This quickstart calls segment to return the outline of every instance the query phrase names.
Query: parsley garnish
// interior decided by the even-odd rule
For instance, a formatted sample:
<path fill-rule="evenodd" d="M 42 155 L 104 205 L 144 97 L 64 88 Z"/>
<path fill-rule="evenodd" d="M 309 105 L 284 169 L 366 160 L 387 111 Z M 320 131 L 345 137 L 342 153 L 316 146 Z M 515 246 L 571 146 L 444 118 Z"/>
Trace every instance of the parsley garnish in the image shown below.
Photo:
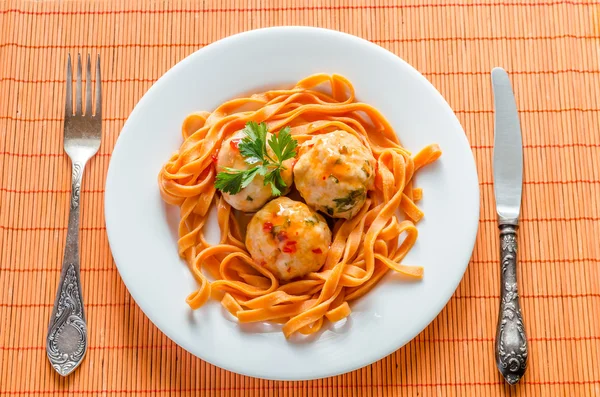
<path fill-rule="evenodd" d="M 341 198 L 337 198 L 333 200 L 336 205 L 336 209 L 340 212 L 344 212 L 353 208 L 359 199 L 365 198 L 365 189 L 356 189 L 358 190 L 353 190 L 349 192 L 347 196 Z"/>
<path fill-rule="evenodd" d="M 365 174 L 368 179 L 370 176 L 370 172 L 366 169 L 364 165 L 361 168 L 361 169 Z"/>
<path fill-rule="evenodd" d="M 305 221 L 306 224 L 313 226 L 316 224 L 315 220 L 308 218 L 306 218 Z"/>
<path fill-rule="evenodd" d="M 245 162 L 255 166 L 247 170 L 240 170 L 224 167 L 225 172 L 219 172 L 216 177 L 215 188 L 230 194 L 236 194 L 249 185 L 257 174 L 264 176 L 264 185 L 270 185 L 273 196 L 279 196 L 287 186 L 281 175 L 281 171 L 286 169 L 283 165 L 284 161 L 294 158 L 296 154 L 297 141 L 292 138 L 289 127 L 285 127 L 277 134 L 273 134 L 267 142 L 267 127 L 265 123 L 248 122 L 243 130 L 245 137 L 239 142 L 239 151 L 244 158 Z M 270 156 L 267 150 L 267 144 L 273 150 L 274 158 Z"/>

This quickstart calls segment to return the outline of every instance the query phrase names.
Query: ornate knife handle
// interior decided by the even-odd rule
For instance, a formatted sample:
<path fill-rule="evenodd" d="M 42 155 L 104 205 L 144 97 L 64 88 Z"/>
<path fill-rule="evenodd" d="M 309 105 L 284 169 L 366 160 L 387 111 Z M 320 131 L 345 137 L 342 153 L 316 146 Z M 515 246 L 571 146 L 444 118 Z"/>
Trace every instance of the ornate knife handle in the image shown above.
<path fill-rule="evenodd" d="M 87 349 L 87 328 L 82 296 L 80 275 L 79 238 L 80 198 L 81 181 L 85 163 L 75 161 L 72 165 L 72 186 L 67 236 L 63 262 L 57 293 L 47 335 L 46 348 L 47 355 L 53 367 L 60 375 L 65 376 L 71 373 L 82 361 Z"/>
<path fill-rule="evenodd" d="M 519 302 L 516 273 L 517 257 L 517 224 L 500 224 L 501 262 L 501 289 L 499 317 L 495 346 L 497 367 L 508 383 L 514 386 L 520 379 L 526 370 L 528 354 L 527 339 Z"/>

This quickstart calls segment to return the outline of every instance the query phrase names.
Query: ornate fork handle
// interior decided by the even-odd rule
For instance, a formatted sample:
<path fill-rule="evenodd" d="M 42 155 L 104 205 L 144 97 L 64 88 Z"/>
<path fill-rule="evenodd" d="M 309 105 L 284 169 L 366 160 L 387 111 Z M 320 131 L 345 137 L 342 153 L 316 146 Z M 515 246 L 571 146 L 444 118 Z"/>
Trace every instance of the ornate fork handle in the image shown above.
<path fill-rule="evenodd" d="M 520 308 L 516 274 L 517 256 L 517 226 L 509 224 L 500 224 L 501 260 L 501 295 L 498 326 L 496 337 L 496 362 L 499 370 L 509 384 L 516 384 L 526 371 L 528 354 L 527 338 Z"/>
<path fill-rule="evenodd" d="M 72 186 L 67 236 L 60 280 L 48 331 L 46 349 L 47 355 L 52 365 L 59 374 L 65 376 L 72 372 L 82 361 L 87 349 L 87 327 L 83 303 L 80 276 L 79 234 L 81 183 L 85 162 L 72 162 Z"/>

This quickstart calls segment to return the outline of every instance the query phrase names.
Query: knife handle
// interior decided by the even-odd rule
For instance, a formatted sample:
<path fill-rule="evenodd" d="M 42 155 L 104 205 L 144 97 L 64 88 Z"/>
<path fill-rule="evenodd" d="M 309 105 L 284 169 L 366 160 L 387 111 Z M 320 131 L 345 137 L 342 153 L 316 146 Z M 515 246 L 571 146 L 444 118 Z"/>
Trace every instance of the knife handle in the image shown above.
<path fill-rule="evenodd" d="M 507 382 L 512 385 L 516 384 L 524 374 L 527 366 L 528 351 L 527 338 L 520 307 L 517 283 L 516 269 L 517 261 L 517 224 L 501 224 L 499 227 L 500 231 L 501 265 L 501 290 L 499 316 L 495 344 L 496 362 L 499 370 Z"/>

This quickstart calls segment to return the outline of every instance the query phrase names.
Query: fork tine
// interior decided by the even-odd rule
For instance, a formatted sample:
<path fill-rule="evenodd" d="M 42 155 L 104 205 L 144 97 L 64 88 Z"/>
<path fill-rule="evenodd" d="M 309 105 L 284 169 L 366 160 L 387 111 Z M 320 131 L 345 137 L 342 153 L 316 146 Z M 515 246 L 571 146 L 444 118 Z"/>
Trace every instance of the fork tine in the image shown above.
<path fill-rule="evenodd" d="M 76 93 L 76 110 L 75 114 L 77 115 L 81 115 L 82 113 L 82 72 L 81 57 L 79 53 L 78 56 L 77 70 Z"/>
<path fill-rule="evenodd" d="M 91 72 L 91 59 L 89 53 L 87 57 L 86 78 L 86 102 L 85 115 L 87 116 L 91 116 L 92 114 L 92 95 Z"/>
<path fill-rule="evenodd" d="M 100 60 L 100 56 L 99 53 L 97 57 L 96 74 L 96 100 L 95 117 L 101 118 L 102 103 L 101 86 L 101 77 Z"/>
<path fill-rule="evenodd" d="M 70 53 L 68 55 L 67 67 L 66 88 L 65 117 L 72 116 L 73 112 L 72 89 L 72 65 Z"/>

